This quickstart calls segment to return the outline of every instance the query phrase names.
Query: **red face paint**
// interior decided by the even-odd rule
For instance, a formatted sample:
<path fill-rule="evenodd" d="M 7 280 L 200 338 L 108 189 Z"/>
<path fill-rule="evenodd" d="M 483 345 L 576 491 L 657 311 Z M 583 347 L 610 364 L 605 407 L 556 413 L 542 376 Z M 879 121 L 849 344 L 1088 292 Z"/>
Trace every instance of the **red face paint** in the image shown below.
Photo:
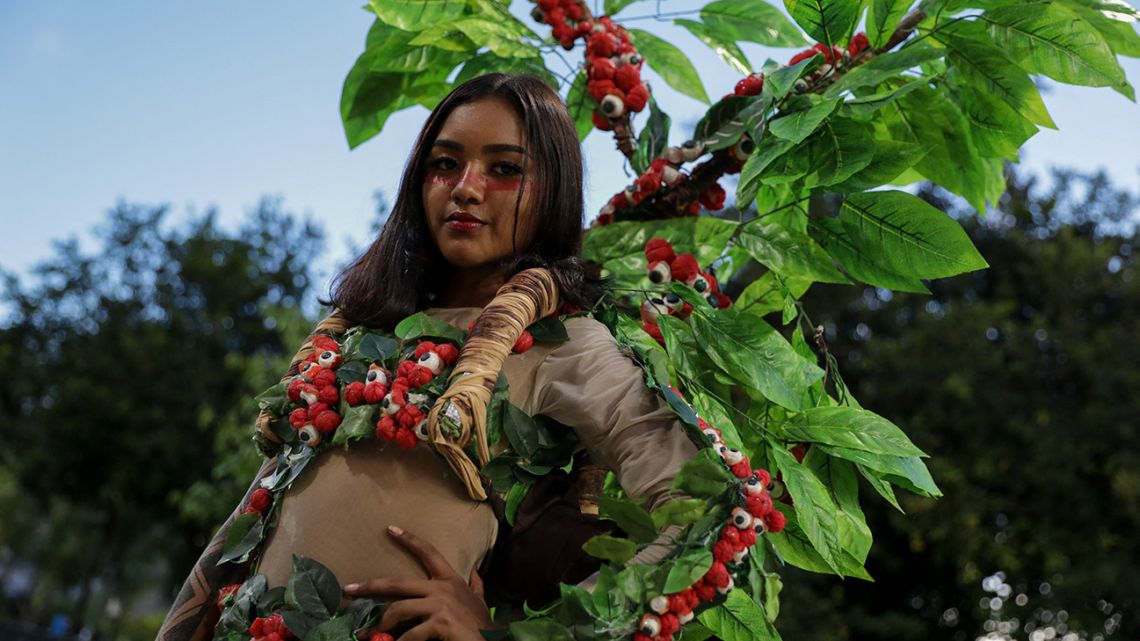
<path fill-rule="evenodd" d="M 486 177 L 482 181 L 482 188 L 487 191 L 518 191 L 521 185 L 521 176 Z M 425 175 L 425 182 L 450 189 L 454 189 L 461 177 L 457 172 L 435 169 L 429 169 Z"/>

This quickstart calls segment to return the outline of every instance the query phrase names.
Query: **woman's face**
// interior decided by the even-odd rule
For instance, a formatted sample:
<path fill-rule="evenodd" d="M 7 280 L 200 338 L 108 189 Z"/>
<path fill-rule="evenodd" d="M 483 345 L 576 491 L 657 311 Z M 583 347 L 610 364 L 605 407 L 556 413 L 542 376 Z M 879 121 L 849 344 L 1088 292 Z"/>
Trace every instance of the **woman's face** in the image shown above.
<path fill-rule="evenodd" d="M 427 221 L 432 237 L 446 260 L 455 267 L 466 268 L 485 266 L 516 252 L 513 240 L 516 202 L 522 182 L 525 150 L 522 122 L 510 105 L 501 98 L 485 98 L 456 107 L 449 115 L 428 153 L 422 197 Z M 525 248 L 534 234 L 533 189 L 532 177 L 528 176 L 519 206 L 518 249 Z"/>

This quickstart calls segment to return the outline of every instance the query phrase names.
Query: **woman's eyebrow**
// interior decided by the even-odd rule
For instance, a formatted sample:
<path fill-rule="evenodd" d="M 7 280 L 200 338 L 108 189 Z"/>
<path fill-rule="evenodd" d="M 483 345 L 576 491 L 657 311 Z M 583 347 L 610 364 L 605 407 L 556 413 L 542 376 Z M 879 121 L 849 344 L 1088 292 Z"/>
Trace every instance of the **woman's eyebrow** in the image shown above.
<path fill-rule="evenodd" d="M 524 155 L 528 155 L 525 149 L 517 145 L 501 143 L 483 145 L 482 149 L 483 153 L 516 152 Z M 464 146 L 460 143 L 447 139 L 438 139 L 433 143 L 433 147 L 441 147 L 458 151 L 464 151 Z"/>

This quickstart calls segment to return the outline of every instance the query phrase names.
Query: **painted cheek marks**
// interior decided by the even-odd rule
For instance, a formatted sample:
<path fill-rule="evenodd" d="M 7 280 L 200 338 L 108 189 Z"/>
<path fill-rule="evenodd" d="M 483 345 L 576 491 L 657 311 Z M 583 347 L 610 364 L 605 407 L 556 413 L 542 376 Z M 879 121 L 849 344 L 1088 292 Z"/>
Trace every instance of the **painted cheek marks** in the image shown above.
<path fill-rule="evenodd" d="M 425 182 L 431 185 L 445 187 L 452 190 L 458 182 L 458 178 L 454 175 L 432 170 L 429 170 L 425 175 Z"/>

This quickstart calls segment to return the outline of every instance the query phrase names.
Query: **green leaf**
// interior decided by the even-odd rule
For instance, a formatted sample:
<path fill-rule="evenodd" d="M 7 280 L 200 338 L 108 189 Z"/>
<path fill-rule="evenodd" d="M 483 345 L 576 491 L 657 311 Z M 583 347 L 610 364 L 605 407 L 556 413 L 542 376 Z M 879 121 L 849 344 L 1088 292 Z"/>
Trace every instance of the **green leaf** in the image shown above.
<path fill-rule="evenodd" d="M 874 57 L 869 61 L 858 66 L 840 78 L 823 93 L 829 97 L 837 96 L 845 91 L 851 91 L 864 87 L 876 87 L 887 79 L 917 67 L 922 64 L 941 58 L 946 53 L 925 43 L 920 43 Z"/>
<path fill-rule="evenodd" d="M 845 45 L 859 19 L 864 3 L 854 0 L 784 0 L 784 4 L 789 13 L 799 26 L 813 39 L 828 46 L 840 46 Z"/>
<path fill-rule="evenodd" d="M 616 565 L 620 565 L 625 563 L 637 553 L 636 543 L 630 539 L 614 537 L 606 534 L 599 534 L 586 541 L 582 547 L 583 551 L 592 556 Z"/>
<path fill-rule="evenodd" d="M 660 157 L 663 153 L 667 145 L 671 120 L 669 116 L 660 110 L 654 97 L 650 94 L 649 103 L 649 118 L 643 127 L 638 139 L 638 145 L 633 158 L 633 165 L 638 173 L 645 173 L 653 159 Z"/>
<path fill-rule="evenodd" d="M 914 90 L 926 86 L 928 81 L 924 79 L 918 79 L 896 86 L 892 86 L 880 91 L 858 97 L 843 103 L 843 114 L 862 120 L 868 120 L 884 106 Z"/>
<path fill-rule="evenodd" d="M 917 197 L 904 192 L 891 190 L 850 194 L 841 207 L 839 218 L 845 230 L 854 243 L 878 254 L 880 264 L 896 273 L 926 279 L 947 277 L 989 267 L 960 225 L 944 213 Z"/>
<path fill-rule="evenodd" d="M 848 284 L 849 280 L 836 269 L 831 259 L 823 249 L 807 235 L 764 220 L 759 219 L 745 224 L 737 241 L 756 260 L 770 269 L 786 277 L 827 283 Z"/>
<path fill-rule="evenodd" d="M 644 509 L 630 501 L 614 498 L 603 494 L 597 497 L 600 510 L 600 516 L 613 521 L 634 540 L 641 542 L 652 542 L 657 536 L 657 529 L 650 514 Z"/>
<path fill-rule="evenodd" d="M 690 20 L 677 18 L 674 23 L 686 29 L 716 53 L 723 61 L 740 74 L 746 75 L 751 73 L 751 67 L 745 55 L 731 38 L 727 37 L 718 30 L 702 23 Z"/>
<path fill-rule="evenodd" d="M 406 341 L 422 337 L 429 337 L 442 338 L 461 343 L 467 335 L 464 331 L 454 327 L 446 322 L 430 316 L 423 312 L 418 312 L 399 322 L 396 326 L 394 332 L 401 340 Z"/>
<path fill-rule="evenodd" d="M 803 178 L 803 186 L 809 188 L 817 186 L 824 187 L 841 182 L 869 165 L 874 155 L 874 142 L 871 128 L 867 125 L 850 119 L 830 118 L 794 152 L 794 157 L 806 159 L 811 162 L 811 171 Z"/>
<path fill-rule="evenodd" d="M 1110 86 L 1134 101 L 1134 94 L 1112 50 L 1101 34 L 1080 16 L 1058 4 L 1035 4 L 997 7 L 980 15 L 994 41 L 1020 65 L 1031 72 L 1043 74 L 1061 82 L 1087 86 Z"/>
<path fill-rule="evenodd" d="M 778 533 L 769 533 L 765 535 L 783 561 L 798 568 L 819 573 L 834 573 L 833 569 L 819 554 L 812 545 L 800 525 L 795 512 L 787 508 L 781 510 L 787 520 L 784 530 Z M 872 581 L 872 579 L 860 563 L 844 550 L 840 550 L 836 559 L 840 569 L 839 575 Z"/>
<path fill-rule="evenodd" d="M 763 98 L 730 96 L 715 103 L 704 115 L 695 127 L 693 140 L 704 142 L 707 151 L 714 151 L 732 146 L 739 140 L 743 132 L 751 128 L 751 121 L 762 116 L 771 102 Z"/>
<path fill-rule="evenodd" d="M 594 128 L 593 115 L 598 106 L 597 101 L 587 92 L 587 75 L 583 68 L 578 73 L 570 88 L 566 101 L 567 107 L 574 121 L 579 140 L 584 140 Z"/>
<path fill-rule="evenodd" d="M 255 401 L 258 407 L 275 415 L 284 415 L 290 403 L 287 393 L 288 381 L 283 381 L 274 385 L 255 397 Z"/>
<path fill-rule="evenodd" d="M 914 445 L 900 429 L 888 420 L 869 411 L 845 406 L 813 407 L 793 416 L 779 428 L 780 434 L 788 440 L 798 442 L 815 442 L 861 450 L 877 454 L 900 456 L 927 456 L 924 452 Z"/>
<path fill-rule="evenodd" d="M 917 457 L 905 457 L 881 455 L 854 449 L 826 445 L 820 445 L 823 451 L 831 455 L 851 461 L 859 465 L 862 471 L 871 471 L 877 473 L 877 477 L 922 496 L 937 497 L 942 495 L 922 460 Z"/>
<path fill-rule="evenodd" d="M 457 19 L 463 12 L 465 3 L 457 0 L 368 0 L 369 9 L 383 22 L 403 30 L 418 31 L 442 22 L 447 22 Z"/>
<path fill-rule="evenodd" d="M 359 356 L 373 363 L 381 363 L 387 360 L 397 353 L 398 349 L 398 343 L 390 337 L 370 332 L 361 339 L 358 350 Z"/>
<path fill-rule="evenodd" d="M 829 492 L 836 507 L 835 519 L 837 524 L 836 533 L 840 548 L 845 551 L 862 564 L 866 559 L 872 544 L 872 535 L 860 506 L 858 495 L 858 483 L 853 464 L 830 456 L 818 448 L 811 448 L 802 462 L 818 477 Z"/>
<path fill-rule="evenodd" d="M 694 458 L 686 462 L 672 482 L 671 487 L 693 497 L 713 497 L 720 496 L 734 479 L 730 472 L 722 461 L 708 449 L 700 451 Z"/>
<path fill-rule="evenodd" d="M 509 626 L 510 638 L 516 641 L 574 641 L 574 638 L 566 627 L 550 619 L 533 619 L 513 622 Z"/>
<path fill-rule="evenodd" d="M 988 93 L 968 87 L 960 87 L 948 94 L 971 124 L 970 134 L 973 145 L 979 155 L 986 157 L 1016 159 L 1018 148 L 1037 132 L 1037 127 L 1006 103 Z"/>
<path fill-rule="evenodd" d="M 1132 57 L 1140 57 L 1140 36 L 1132 24 L 1139 18 L 1135 17 L 1139 12 L 1121 2 L 1104 3 L 1093 0 L 1075 0 L 1077 5 L 1070 4 L 1069 8 L 1087 21 L 1102 35 L 1116 54 Z"/>
<path fill-rule="evenodd" d="M 705 5 L 701 10 L 701 20 L 708 29 L 719 34 L 722 39 L 732 42 L 746 41 L 774 47 L 797 47 L 809 44 L 800 31 L 774 6 L 763 0 L 718 0 Z"/>
<path fill-rule="evenodd" d="M 952 34 L 945 36 L 936 36 L 948 49 L 947 63 L 963 82 L 976 89 L 1004 102 L 1034 123 L 1056 129 L 1036 86 L 1025 71 L 1011 60 L 1001 49 L 989 43 Z"/>
<path fill-rule="evenodd" d="M 569 336 L 565 328 L 563 321 L 556 317 L 552 316 L 540 319 L 526 328 L 529 331 L 536 342 L 552 342 L 559 343 L 569 341 Z"/>
<path fill-rule="evenodd" d="M 637 1 L 638 0 L 605 0 L 604 8 L 605 10 L 605 14 L 611 16 L 615 15 L 627 6 Z"/>
<path fill-rule="evenodd" d="M 721 436 L 726 445 L 739 449 L 743 449 L 743 445 L 733 420 L 729 409 L 724 407 L 720 401 L 715 399 L 709 394 L 695 390 L 690 390 L 689 395 L 698 414 L 702 418 L 708 423 L 721 431 Z M 726 385 L 720 398 L 727 398 L 730 394 Z M 715 386 L 715 382 L 710 381 L 704 385 L 708 387 Z"/>
<path fill-rule="evenodd" d="M 875 139 L 874 156 L 869 164 L 844 181 L 830 186 L 829 190 L 838 193 L 849 193 L 872 189 L 889 183 L 920 161 L 926 153 L 926 149 L 919 144 L 888 140 Z"/>
<path fill-rule="evenodd" d="M 541 448 L 548 447 L 554 443 L 554 439 L 547 429 L 532 417 L 513 404 L 508 401 L 504 406 L 503 423 L 503 429 L 514 450 L 523 458 L 529 459 L 535 456 Z"/>
<path fill-rule="evenodd" d="M 349 148 L 354 148 L 379 133 L 387 119 L 392 113 L 417 104 L 433 105 L 449 91 L 450 86 L 445 80 L 454 65 L 447 61 L 447 53 L 433 48 L 431 54 L 437 62 L 427 70 L 419 73 L 375 72 L 371 70 L 372 60 L 367 51 L 359 57 L 347 76 L 342 91 L 340 109 Z"/>
<path fill-rule="evenodd" d="M 350 440 L 355 440 L 368 437 L 375 433 L 375 422 L 373 418 L 375 406 L 366 404 L 355 407 L 349 407 L 343 414 L 343 420 L 333 437 L 332 444 L 337 445 L 346 443 Z"/>
<path fill-rule="evenodd" d="M 672 499 L 652 512 L 651 516 L 654 525 L 658 530 L 670 525 L 676 525 L 687 526 L 696 521 L 707 512 L 707 501 L 700 499 Z"/>
<path fill-rule="evenodd" d="M 670 566 L 663 589 L 663 593 L 668 594 L 678 592 L 687 588 L 702 578 L 711 566 L 713 559 L 711 551 L 704 549 L 689 549 L 682 553 Z"/>
<path fill-rule="evenodd" d="M 809 108 L 784 115 L 779 118 L 769 121 L 768 131 L 774 135 L 797 144 L 809 136 L 833 113 L 840 103 L 838 99 L 825 99 Z"/>
<path fill-rule="evenodd" d="M 227 532 L 223 548 L 223 553 L 219 560 L 218 565 L 240 559 L 259 545 L 264 537 L 264 522 L 257 513 L 244 513 L 236 518 L 230 526 Z"/>
<path fill-rule="evenodd" d="M 869 247 L 856 243 L 845 230 L 843 223 L 836 219 L 820 219 L 810 221 L 809 232 L 825 249 L 834 258 L 840 263 L 845 271 L 854 278 L 865 283 L 897 291 L 930 294 L 928 290 L 919 278 L 895 272 L 883 266 L 876 247 Z"/>
<path fill-rule="evenodd" d="M 892 487 L 888 481 L 883 480 L 880 475 L 873 471 L 868 469 L 861 465 L 856 464 L 855 467 L 873 489 L 878 493 L 900 512 L 904 512 L 900 505 Z"/>
<path fill-rule="evenodd" d="M 738 297 L 734 306 L 741 309 L 757 315 L 765 315 L 783 308 L 783 302 L 787 295 L 798 298 L 809 289 L 812 281 L 808 279 L 789 278 L 782 281 L 778 274 L 770 271 L 759 278 L 751 282 Z"/>
<path fill-rule="evenodd" d="M 781 592 L 783 585 L 781 578 L 775 574 L 765 574 L 763 577 L 763 610 L 769 621 L 775 621 L 778 616 L 780 608 L 779 593 Z"/>
<path fill-rule="evenodd" d="M 841 572 L 835 557 L 839 549 L 836 530 L 836 515 L 838 509 L 831 497 L 830 493 L 819 478 L 808 468 L 799 462 L 783 447 L 773 447 L 771 451 L 775 462 L 782 473 L 783 481 L 794 501 L 794 509 L 805 534 L 813 547 L 820 556 L 836 574 Z"/>
<path fill-rule="evenodd" d="M 582 258 L 599 263 L 618 275 L 631 280 L 631 284 L 649 285 L 644 249 L 646 243 L 653 237 L 662 237 L 670 242 L 677 253 L 693 253 L 699 264 L 707 265 L 718 257 L 737 226 L 736 222 L 703 216 L 651 221 L 637 221 L 619 222 L 590 229 L 583 236 Z M 723 279 L 724 271 L 720 270 L 717 275 Z"/>
<path fill-rule="evenodd" d="M 769 98 L 773 104 L 783 99 L 793 88 L 797 80 L 812 73 L 823 64 L 824 58 L 820 53 L 792 65 L 780 67 L 770 73 L 766 73 L 762 95 Z"/>
<path fill-rule="evenodd" d="M 336 576 L 325 566 L 312 558 L 293 555 L 291 576 L 286 587 L 285 600 L 289 605 L 309 616 L 325 619 L 332 617 L 338 611 L 342 590 Z"/>
<path fill-rule="evenodd" d="M 305 636 L 305 641 L 347 641 L 354 638 L 354 617 L 350 615 L 342 615 L 330 619 L 312 628 Z"/>
<path fill-rule="evenodd" d="M 901 19 L 905 16 L 913 0 L 870 0 L 866 26 L 866 34 L 870 43 L 873 48 L 878 48 L 883 46 L 893 33 Z"/>
<path fill-rule="evenodd" d="M 648 64 L 674 89 L 706 104 L 710 102 L 696 70 L 689 58 L 674 45 L 649 32 L 636 29 L 627 29 L 628 32 L 636 47 L 645 57 Z"/>
<path fill-rule="evenodd" d="M 546 66 L 541 56 L 527 57 L 503 57 L 491 51 L 485 51 L 467 60 L 463 65 L 454 81 L 457 85 L 477 76 L 495 72 L 535 75 L 543 79 L 556 91 L 559 87 L 559 80 Z"/>
<path fill-rule="evenodd" d="M 729 308 L 706 316 L 696 312 L 689 318 L 699 344 L 708 356 L 725 372 L 741 383 L 761 392 L 768 399 L 788 409 L 802 409 L 805 391 L 816 381 L 823 377 L 823 371 L 797 354 L 783 336 L 759 316 Z"/>
<path fill-rule="evenodd" d="M 516 482 L 510 489 L 507 494 L 505 502 L 504 515 L 508 525 L 514 526 L 518 510 L 529 491 L 531 484 L 526 482 Z"/>
<path fill-rule="evenodd" d="M 457 30 L 466 36 L 479 47 L 486 47 L 493 53 L 502 57 L 529 58 L 535 58 L 541 55 L 540 50 L 521 39 L 525 36 L 512 28 L 512 23 L 479 17 L 472 17 L 455 21 L 440 27 Z"/>
<path fill-rule="evenodd" d="M 780 636 L 771 622 L 756 602 L 741 590 L 731 590 L 724 603 L 704 611 L 698 616 L 698 620 L 718 638 L 724 641 L 756 641 L 779 640 Z"/>

